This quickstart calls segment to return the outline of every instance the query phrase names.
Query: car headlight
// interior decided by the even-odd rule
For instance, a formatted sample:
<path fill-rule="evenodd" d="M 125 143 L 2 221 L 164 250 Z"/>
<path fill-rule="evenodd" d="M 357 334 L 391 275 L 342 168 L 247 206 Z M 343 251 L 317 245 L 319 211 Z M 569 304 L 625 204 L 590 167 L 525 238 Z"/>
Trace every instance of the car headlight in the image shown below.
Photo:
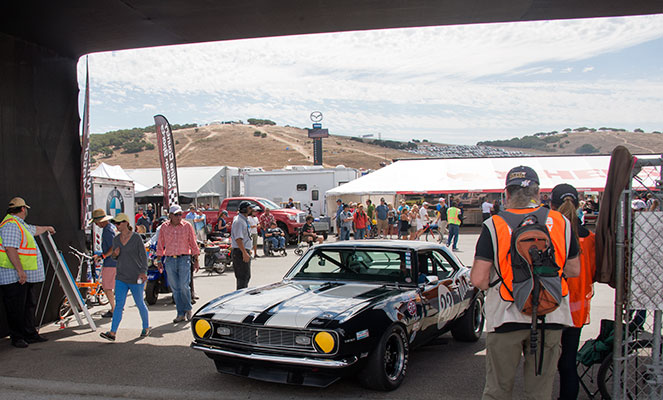
<path fill-rule="evenodd" d="M 289 216 L 288 214 L 288 218 L 292 221 L 296 221 L 297 220 L 297 216 L 295 215 L 290 214 Z"/>
<path fill-rule="evenodd" d="M 317 345 L 318 350 L 324 353 L 329 353 L 333 351 L 335 347 L 335 341 L 334 336 L 327 332 L 318 332 L 314 337 L 315 344 Z"/>
<path fill-rule="evenodd" d="M 195 322 L 194 329 L 195 334 L 200 338 L 207 338 L 211 336 L 212 332 L 212 327 L 211 323 L 206 320 L 202 319 L 200 319 Z"/>
<path fill-rule="evenodd" d="M 231 332 L 230 328 L 226 327 L 219 327 L 217 330 L 217 334 L 219 334 L 221 336 L 230 336 Z"/>

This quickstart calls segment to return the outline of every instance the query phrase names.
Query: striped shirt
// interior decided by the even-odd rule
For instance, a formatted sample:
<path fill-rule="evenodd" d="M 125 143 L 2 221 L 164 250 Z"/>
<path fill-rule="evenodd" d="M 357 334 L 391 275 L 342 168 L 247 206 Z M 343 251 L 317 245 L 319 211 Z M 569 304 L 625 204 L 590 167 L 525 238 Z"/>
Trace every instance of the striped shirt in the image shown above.
<path fill-rule="evenodd" d="M 0 234 L 3 246 L 8 247 L 19 248 L 21 243 L 21 232 L 17 225 L 12 223 L 6 223 L 0 230 Z M 38 266 L 36 270 L 25 270 L 27 277 L 27 282 L 34 283 L 43 282 L 45 278 L 44 265 L 39 246 L 37 246 L 37 258 Z M 0 285 L 6 285 L 18 282 L 18 274 L 16 270 L 12 268 L 0 268 Z M 36 233 L 36 227 L 27 223 L 14 214 L 14 218 L 21 223 L 28 232 L 34 237 Z"/>
<path fill-rule="evenodd" d="M 161 227 L 157 244 L 157 256 L 168 256 L 193 255 L 198 255 L 200 251 L 196 241 L 195 234 L 192 226 L 189 222 L 182 220 L 179 225 L 172 225 L 170 221 L 166 221 Z"/>

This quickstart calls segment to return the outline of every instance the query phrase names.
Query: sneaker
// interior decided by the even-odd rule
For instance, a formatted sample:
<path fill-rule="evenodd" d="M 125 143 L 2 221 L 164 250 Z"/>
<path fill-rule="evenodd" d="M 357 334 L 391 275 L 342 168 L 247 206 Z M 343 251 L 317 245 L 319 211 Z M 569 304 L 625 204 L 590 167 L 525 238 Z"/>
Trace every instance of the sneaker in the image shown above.
<path fill-rule="evenodd" d="M 185 321 L 190 321 L 192 318 L 192 311 L 190 310 L 188 311 L 186 311 L 186 313 L 184 317 L 187 320 Z"/>
<path fill-rule="evenodd" d="M 196 301 L 194 297 L 192 297 L 191 302 L 192 305 L 197 303 L 196 302 Z"/>
<path fill-rule="evenodd" d="M 174 320 L 173 318 L 173 323 L 177 323 L 182 322 L 185 320 L 185 316 L 183 315 L 178 315 Z"/>
<path fill-rule="evenodd" d="M 37 334 L 36 336 L 27 338 L 25 340 L 28 344 L 45 342 L 48 341 L 48 338 L 46 338 Z"/>
<path fill-rule="evenodd" d="M 29 345 L 27 341 L 23 339 L 18 339 L 16 340 L 12 340 L 11 342 L 12 346 L 19 348 L 27 348 Z"/>
<path fill-rule="evenodd" d="M 112 318 L 113 316 L 113 312 L 110 310 L 100 316 L 103 318 Z"/>
<path fill-rule="evenodd" d="M 100 333 L 100 337 L 101 337 L 107 340 L 114 342 L 116 338 L 114 334 L 113 334 L 109 331 L 105 332 Z"/>
<path fill-rule="evenodd" d="M 140 337 L 146 337 L 150 335 L 151 329 L 149 328 L 145 328 L 141 330 Z"/>

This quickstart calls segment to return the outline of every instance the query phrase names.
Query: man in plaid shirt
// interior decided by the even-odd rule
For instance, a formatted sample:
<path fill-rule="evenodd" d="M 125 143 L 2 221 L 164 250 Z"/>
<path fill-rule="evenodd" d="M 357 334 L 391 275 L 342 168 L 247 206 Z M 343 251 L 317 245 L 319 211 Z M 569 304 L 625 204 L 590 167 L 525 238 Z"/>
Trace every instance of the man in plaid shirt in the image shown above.
<path fill-rule="evenodd" d="M 0 224 L 0 294 L 3 298 L 12 345 L 19 348 L 25 348 L 32 343 L 44 342 L 48 339 L 40 336 L 35 328 L 36 324 L 35 317 L 39 287 L 45 278 L 44 265 L 39 248 L 36 244 L 35 236 L 46 232 L 55 233 L 55 229 L 51 226 L 36 226 L 25 223 L 29 207 L 21 197 L 15 197 L 9 202 L 7 214 Z"/>
<path fill-rule="evenodd" d="M 182 218 L 182 208 L 178 205 L 172 205 L 169 211 L 169 220 L 161 225 L 157 247 L 157 262 L 160 263 L 161 257 L 164 257 L 164 263 L 168 276 L 168 281 L 171 287 L 176 305 L 177 315 L 173 322 L 176 323 L 191 320 L 192 312 L 190 282 L 192 264 L 195 273 L 199 270 L 198 257 L 200 251 L 197 244 L 194 230 L 191 224 Z"/>

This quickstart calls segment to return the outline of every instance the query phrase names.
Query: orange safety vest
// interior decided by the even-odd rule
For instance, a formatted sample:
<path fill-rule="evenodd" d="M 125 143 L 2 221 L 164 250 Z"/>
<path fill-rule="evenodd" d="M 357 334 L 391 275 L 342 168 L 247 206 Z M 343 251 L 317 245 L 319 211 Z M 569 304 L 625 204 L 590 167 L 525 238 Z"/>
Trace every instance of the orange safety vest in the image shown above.
<path fill-rule="evenodd" d="M 581 327 L 590 322 L 590 303 L 593 296 L 593 278 L 596 267 L 595 260 L 595 234 L 590 232 L 590 235 L 584 238 L 579 238 L 580 256 L 581 271 L 579 277 L 567 278 L 570 296 L 570 309 L 575 327 Z"/>
<path fill-rule="evenodd" d="M 495 228 L 497 248 L 497 263 L 496 267 L 501 277 L 500 296 L 504 301 L 513 302 L 513 274 L 511 262 L 511 238 L 512 232 L 507 222 L 500 215 L 496 215 L 491 218 Z M 550 210 L 546 224 L 551 237 L 555 253 L 556 264 L 560 266 L 559 274 L 561 278 L 566 260 L 567 251 L 566 230 L 566 221 L 562 214 L 556 211 Z M 509 209 L 505 211 L 515 214 L 521 214 L 524 218 L 526 214 L 536 211 L 539 208 L 528 208 L 526 209 Z M 566 280 L 562 279 L 561 283 L 563 296 L 568 296 L 569 290 Z"/>
<path fill-rule="evenodd" d="M 36 270 L 38 266 L 37 254 L 38 256 L 37 246 L 33 235 L 13 216 L 8 214 L 0 224 L 1 227 L 9 223 L 16 224 L 21 233 L 21 242 L 17 251 L 23 270 Z M 14 265 L 11 262 L 2 243 L 2 239 L 0 237 L 0 267 L 10 269 L 15 269 Z"/>

